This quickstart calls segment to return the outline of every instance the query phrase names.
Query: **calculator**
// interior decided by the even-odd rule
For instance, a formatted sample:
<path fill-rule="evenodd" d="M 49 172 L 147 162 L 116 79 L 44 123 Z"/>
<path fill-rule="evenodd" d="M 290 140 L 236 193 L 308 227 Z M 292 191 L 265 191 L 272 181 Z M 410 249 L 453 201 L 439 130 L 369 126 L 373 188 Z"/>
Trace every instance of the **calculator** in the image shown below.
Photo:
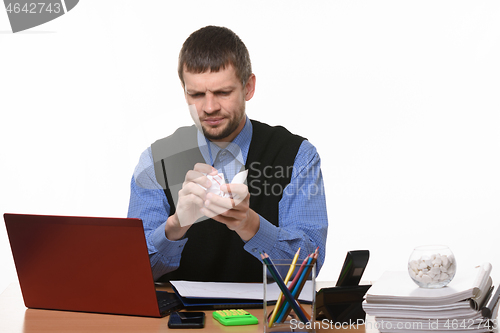
<path fill-rule="evenodd" d="M 227 326 L 246 325 L 251 325 L 258 324 L 258 319 L 254 316 L 246 311 L 241 309 L 233 309 L 229 310 L 220 310 L 213 312 L 213 318 L 220 322 L 223 325 Z"/>

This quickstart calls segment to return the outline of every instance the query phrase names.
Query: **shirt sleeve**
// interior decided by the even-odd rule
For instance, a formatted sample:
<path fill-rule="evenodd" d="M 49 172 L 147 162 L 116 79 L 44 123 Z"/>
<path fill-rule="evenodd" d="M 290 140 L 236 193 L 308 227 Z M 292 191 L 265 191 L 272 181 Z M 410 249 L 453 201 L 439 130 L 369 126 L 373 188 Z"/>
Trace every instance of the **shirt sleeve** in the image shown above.
<path fill-rule="evenodd" d="M 165 237 L 165 227 L 166 221 L 169 217 L 170 207 L 163 190 L 156 180 L 151 150 L 149 147 L 142 153 L 138 164 L 134 172 L 131 182 L 131 192 L 128 213 L 128 217 L 142 219 L 153 275 L 154 279 L 156 280 L 165 274 L 178 268 L 179 267 L 182 251 L 188 239 L 183 239 L 176 241 L 171 241 Z"/>
<path fill-rule="evenodd" d="M 299 247 L 301 248 L 301 258 L 312 253 L 318 248 L 319 254 L 316 267 L 318 273 L 323 264 L 325 257 L 328 223 L 325 194 L 320 164 L 320 158 L 314 146 L 309 141 L 304 140 L 300 147 L 294 162 L 294 166 L 290 183 L 284 190 L 279 205 L 279 227 L 275 226 L 260 215 L 260 226 L 258 232 L 244 246 L 245 250 L 260 260 L 260 252 L 265 251 L 272 259 L 288 259 L 294 256 Z"/>

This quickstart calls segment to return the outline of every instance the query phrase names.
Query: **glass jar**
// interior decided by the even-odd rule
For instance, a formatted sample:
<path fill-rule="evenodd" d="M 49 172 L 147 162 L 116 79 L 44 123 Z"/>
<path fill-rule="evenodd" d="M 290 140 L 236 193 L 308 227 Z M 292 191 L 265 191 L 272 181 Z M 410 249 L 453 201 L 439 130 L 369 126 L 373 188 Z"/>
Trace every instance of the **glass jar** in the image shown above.
<path fill-rule="evenodd" d="M 419 287 L 426 288 L 440 288 L 445 286 L 454 278 L 456 271 L 456 261 L 454 255 L 448 246 L 440 245 L 425 245 L 416 247 L 410 256 L 408 263 L 408 271 L 411 278 Z"/>

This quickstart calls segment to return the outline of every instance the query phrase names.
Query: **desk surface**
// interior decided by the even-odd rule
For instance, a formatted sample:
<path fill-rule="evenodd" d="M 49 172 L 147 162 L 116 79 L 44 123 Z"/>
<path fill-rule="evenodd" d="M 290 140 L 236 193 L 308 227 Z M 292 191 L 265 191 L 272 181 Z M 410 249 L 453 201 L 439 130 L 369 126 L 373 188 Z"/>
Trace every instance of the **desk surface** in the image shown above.
<path fill-rule="evenodd" d="M 152 318 L 128 316 L 99 314 L 49 310 L 27 309 L 24 305 L 20 288 L 18 284 L 11 284 L 0 296 L 0 333 L 25 333 L 38 332 L 53 333 L 62 332 L 66 333 L 77 332 L 107 332 L 135 332 L 159 332 L 168 331 L 168 317 L 160 318 Z M 203 332 L 240 332 L 244 333 L 263 332 L 262 318 L 263 314 L 263 309 L 249 309 L 248 311 L 260 319 L 258 325 L 232 327 L 224 327 L 212 318 L 211 311 L 207 311 L 206 324 L 205 329 L 194 329 L 190 331 Z M 356 331 L 356 333 L 365 333 L 365 327 L 361 326 L 356 329 L 348 329 L 342 331 Z M 330 330 L 318 328 L 317 332 L 325 332 Z M 185 332 L 191 330 L 175 330 L 179 332 Z"/>

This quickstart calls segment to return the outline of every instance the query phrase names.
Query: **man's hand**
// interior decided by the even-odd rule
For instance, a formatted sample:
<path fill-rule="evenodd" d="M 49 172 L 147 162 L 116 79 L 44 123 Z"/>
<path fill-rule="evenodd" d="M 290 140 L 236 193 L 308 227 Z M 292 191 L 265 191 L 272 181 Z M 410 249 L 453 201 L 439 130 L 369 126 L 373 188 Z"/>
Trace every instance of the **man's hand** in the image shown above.
<path fill-rule="evenodd" d="M 199 163 L 195 165 L 194 169 L 187 172 L 182 188 L 178 193 L 178 201 L 176 207 L 176 213 L 168 218 L 165 229 L 166 237 L 171 240 L 177 240 L 183 237 L 189 228 L 196 220 L 204 215 L 202 211 L 206 197 L 206 192 L 200 185 L 206 188 L 211 187 L 211 182 L 204 174 L 217 175 L 217 170 L 206 164 Z"/>
<path fill-rule="evenodd" d="M 247 185 L 243 184 L 227 184 L 220 187 L 222 191 L 229 194 L 232 198 L 224 198 L 212 193 L 207 194 L 204 203 L 204 208 L 201 210 L 203 214 L 217 221 L 225 224 L 230 229 L 236 232 L 245 241 L 249 241 L 257 232 L 260 225 L 260 220 L 258 214 L 249 207 L 250 196 Z"/>

